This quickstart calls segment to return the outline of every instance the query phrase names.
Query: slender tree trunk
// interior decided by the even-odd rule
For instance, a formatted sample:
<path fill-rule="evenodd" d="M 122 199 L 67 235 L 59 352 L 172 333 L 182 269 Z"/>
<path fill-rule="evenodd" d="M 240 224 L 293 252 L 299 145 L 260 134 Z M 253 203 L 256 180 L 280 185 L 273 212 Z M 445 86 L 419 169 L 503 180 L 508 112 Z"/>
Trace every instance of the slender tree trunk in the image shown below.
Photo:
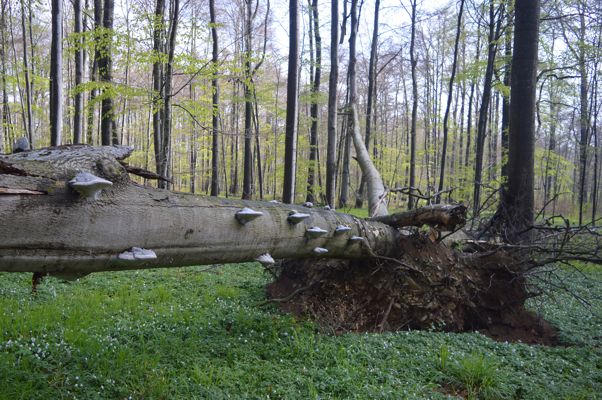
<path fill-rule="evenodd" d="M 74 8 L 74 33 L 76 36 L 75 47 L 75 89 L 73 131 L 73 143 L 76 144 L 82 143 L 83 119 L 83 94 L 80 90 L 80 86 L 83 82 L 83 44 L 82 35 L 83 31 L 82 26 L 82 13 L 81 0 L 74 0 L 73 6 Z"/>
<path fill-rule="evenodd" d="M 171 154 L 171 141 L 172 119 L 172 92 L 173 66 L 176 43 L 177 29 L 179 21 L 180 5 L 180 0 L 173 0 L 171 7 L 169 31 L 167 46 L 168 56 L 165 68 L 164 83 L 164 102 L 162 134 L 163 134 L 162 149 L 166 163 L 163 176 L 171 176 L 170 169 L 170 163 L 172 159 Z M 169 188 L 169 182 L 161 181 L 160 187 Z"/>
<path fill-rule="evenodd" d="M 413 190 L 416 184 L 415 182 L 416 146 L 416 128 L 417 118 L 418 96 L 418 86 L 416 72 L 417 61 L 415 55 L 416 18 L 417 0 L 411 0 L 411 30 L 410 53 L 411 72 L 412 82 L 412 110 L 411 117 L 410 140 L 410 161 L 409 182 L 410 190 Z M 415 200 L 413 196 L 409 196 L 408 203 L 408 209 L 412 210 L 415 206 Z"/>
<path fill-rule="evenodd" d="M 218 41 L 217 26 L 215 8 L 215 0 L 209 0 L 210 18 L 212 41 L 212 66 L 213 70 L 212 83 L 212 166 L 211 189 L 211 196 L 219 196 L 219 138 L 218 134 L 219 130 L 219 105 L 218 58 Z"/>
<path fill-rule="evenodd" d="M 63 8 L 62 0 L 52 0 L 52 29 L 50 79 L 50 114 L 51 146 L 59 146 L 62 142 L 63 116 L 63 82 L 62 77 L 63 67 L 62 54 L 63 48 L 62 44 L 63 32 L 62 28 Z"/>
<path fill-rule="evenodd" d="M 584 204 L 586 200 L 586 185 L 588 164 L 587 155 L 587 150 L 589 146 L 588 129 L 589 122 L 588 103 L 588 74 L 586 62 L 585 45 L 585 29 L 586 31 L 584 10 L 581 10 L 579 17 L 580 26 L 579 27 L 579 37 L 580 43 L 578 46 L 578 58 L 580 81 L 580 108 L 579 131 L 579 186 L 578 191 L 579 213 L 579 225 L 583 223 Z"/>
<path fill-rule="evenodd" d="M 331 31 L 330 54 L 330 63 L 328 105 L 327 139 L 326 184 L 326 202 L 331 208 L 335 208 L 336 178 L 336 160 L 337 118 L 337 94 L 338 72 L 338 0 L 331 0 Z"/>
<path fill-rule="evenodd" d="M 321 38 L 319 28 L 318 0 L 310 0 L 311 14 L 311 19 L 313 23 L 313 31 L 315 43 L 315 64 L 310 67 L 313 71 L 313 80 L 311 90 L 311 98 L 310 117 L 311 121 L 310 136 L 310 148 L 306 202 L 315 202 L 315 176 L 317 167 L 319 167 L 318 160 L 318 99 L 320 91 L 321 75 Z"/>
<path fill-rule="evenodd" d="M 252 153 L 252 94 L 251 87 L 252 83 L 251 68 L 252 46 L 252 0 L 245 0 L 245 24 L 244 35 L 245 47 L 244 64 L 245 78 L 244 89 L 245 103 L 244 126 L 244 150 L 243 173 L 243 184 L 242 199 L 251 199 L 252 191 L 252 172 L 253 168 Z"/>
<path fill-rule="evenodd" d="M 502 158 L 501 167 L 501 179 L 502 183 L 501 188 L 501 196 L 503 196 L 503 192 L 507 189 L 508 173 L 508 162 L 509 140 L 509 125 L 510 119 L 509 115 L 510 109 L 510 98 L 508 93 L 503 91 L 502 108 L 501 137 Z M 512 49 L 512 33 L 510 25 L 512 21 L 512 16 L 509 11 L 507 14 L 507 20 L 508 26 L 506 27 L 505 36 L 504 54 L 506 65 L 505 72 L 504 70 L 503 84 L 506 88 L 510 86 Z"/>
<path fill-rule="evenodd" d="M 496 25 L 495 14 L 494 1 L 491 0 L 489 8 L 489 18 L 488 51 L 487 64 L 483 86 L 483 93 L 479 112 L 479 116 L 477 128 L 476 145 L 475 170 L 473 198 L 473 212 L 475 215 L 479 212 L 481 195 L 483 162 L 488 115 L 490 104 L 494 67 L 497 45 L 496 41 L 499 35 L 502 16 L 498 16 L 497 24 Z"/>
<path fill-rule="evenodd" d="M 31 84 L 30 67 L 28 57 L 28 44 L 25 17 L 25 9 L 24 0 L 20 0 L 21 10 L 21 18 L 23 45 L 23 63 L 25 79 L 25 91 L 27 99 L 26 104 L 27 108 L 26 127 L 27 127 L 26 132 L 31 147 L 32 149 L 34 144 L 33 137 L 33 125 L 32 102 L 32 91 Z"/>
<path fill-rule="evenodd" d="M 356 152 L 358 164 L 360 165 L 362 173 L 365 177 L 368 190 L 368 200 L 370 216 L 380 216 L 388 214 L 383 181 L 378 171 L 373 164 L 368 151 L 361 136 L 357 102 L 356 75 L 356 44 L 359 21 L 358 16 L 358 0 L 352 0 L 351 5 L 351 18 L 349 44 L 349 66 L 348 73 L 349 95 L 348 109 L 351 115 L 351 135 Z"/>
<path fill-rule="evenodd" d="M 0 0 L 0 88 L 2 91 L 2 106 L 0 111 L 1 115 L 0 121 L 2 125 L 0 127 L 0 153 L 4 152 L 5 146 L 5 141 L 10 142 L 10 114 L 8 92 L 6 78 L 7 67 L 6 66 L 6 38 L 5 34 L 6 30 L 6 0 Z M 10 146 L 9 143 L 6 147 Z"/>
<path fill-rule="evenodd" d="M 90 92 L 87 110 L 87 136 L 86 143 L 93 145 L 94 143 L 94 124 L 96 104 L 95 100 L 98 94 L 98 88 L 96 87 L 98 79 L 98 66 L 101 50 L 99 41 L 100 33 L 102 29 L 102 9 L 103 7 L 102 0 L 94 0 L 94 53 L 92 57 L 90 69 L 90 75 L 89 80 L 95 83 L 95 85 Z"/>
<path fill-rule="evenodd" d="M 101 56 L 99 60 L 99 74 L 100 80 L 103 84 L 103 98 L 101 104 L 101 141 L 102 145 L 118 144 L 118 139 L 115 125 L 114 116 L 113 96 L 111 88 L 112 82 L 112 44 L 114 11 L 114 0 L 104 0 L 101 42 Z"/>
<path fill-rule="evenodd" d="M 375 0 L 374 22 L 371 49 L 369 62 L 368 79 L 368 87 L 366 111 L 365 126 L 365 136 L 364 140 L 366 149 L 369 150 L 370 144 L 372 125 L 372 118 L 374 105 L 376 73 L 376 64 L 378 44 L 379 13 L 380 9 L 380 0 Z M 362 208 L 363 205 L 366 176 L 362 173 L 361 183 L 356 198 L 356 208 Z"/>
<path fill-rule="evenodd" d="M 440 193 L 444 189 L 445 167 L 448 137 L 448 124 L 452 98 L 453 86 L 456 73 L 458 53 L 462 22 L 462 17 L 464 5 L 464 0 L 460 0 L 460 6 L 458 14 L 457 25 L 454 49 L 451 74 L 448 88 L 446 109 L 445 111 L 443 123 L 443 140 L 441 156 L 440 173 L 438 191 Z M 438 194 L 436 198 L 436 203 L 440 203 L 441 195 Z"/>
<path fill-rule="evenodd" d="M 153 24 L 153 51 L 155 60 L 153 64 L 153 98 L 152 102 L 153 114 L 153 132 L 155 156 L 156 170 L 159 175 L 165 176 L 167 163 L 167 155 L 163 153 L 164 145 L 164 138 L 162 120 L 164 97 L 164 84 L 163 63 L 160 59 L 164 52 L 163 40 L 165 31 L 164 26 L 165 0 L 156 0 Z"/>
<path fill-rule="evenodd" d="M 295 194 L 296 152 L 298 112 L 298 87 L 299 33 L 299 15 L 298 11 L 299 7 L 298 0 L 289 0 L 289 20 L 290 24 L 289 35 L 289 53 L 288 62 L 287 95 L 286 128 L 284 171 L 283 202 L 290 204 L 294 202 Z"/>

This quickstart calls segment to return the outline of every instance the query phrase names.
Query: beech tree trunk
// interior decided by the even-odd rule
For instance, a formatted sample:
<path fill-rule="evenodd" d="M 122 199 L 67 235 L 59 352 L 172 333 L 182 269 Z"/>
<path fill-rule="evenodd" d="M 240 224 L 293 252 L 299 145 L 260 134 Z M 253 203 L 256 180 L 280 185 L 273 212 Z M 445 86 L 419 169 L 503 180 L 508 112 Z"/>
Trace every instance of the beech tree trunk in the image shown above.
<path fill-rule="evenodd" d="M 299 5 L 297 0 L 290 0 L 289 5 L 289 55 L 288 60 L 287 93 L 286 125 L 285 144 L 284 167 L 283 199 L 283 203 L 292 203 L 295 198 L 295 184 L 297 148 L 298 96 L 298 74 L 299 52 Z"/>
<path fill-rule="evenodd" d="M 336 153 L 337 123 L 337 92 L 338 70 L 338 1 L 331 1 L 331 22 L 330 67 L 328 91 L 327 144 L 326 179 L 326 203 L 333 209 L 335 205 L 336 179 Z"/>
<path fill-rule="evenodd" d="M 0 225 L 0 271 L 24 271 L 83 275 L 90 272 L 250 261 L 267 252 L 276 259 L 317 257 L 354 258 L 393 254 L 400 237 L 397 229 L 379 222 L 362 220 L 350 215 L 293 205 L 202 197 L 140 186 L 131 182 L 123 160 L 132 152 L 131 148 L 120 146 L 91 147 L 80 145 L 67 147 L 51 148 L 0 157 L 0 219 L 11 222 Z M 68 182 L 81 172 L 87 172 L 112 182 L 112 186 L 102 191 L 98 199 L 86 198 L 74 190 Z M 155 259 L 123 261 L 119 256 L 133 247 L 151 250 L 157 255 Z M 246 207 L 263 214 L 256 219 L 241 225 L 235 214 Z M 293 210 L 307 214 L 307 218 L 296 224 L 289 222 L 288 217 Z M 326 231 L 323 236 L 311 238 L 307 230 L 316 226 Z M 336 233 L 336 227 L 347 226 L 350 230 Z"/>
<path fill-rule="evenodd" d="M 51 45 L 50 90 L 50 117 L 51 145 L 54 146 L 60 145 L 62 140 L 63 116 L 63 104 L 62 100 L 63 90 L 62 72 L 63 68 L 62 53 L 62 24 L 63 8 L 62 1 L 58 0 L 52 0 L 52 36 Z"/>

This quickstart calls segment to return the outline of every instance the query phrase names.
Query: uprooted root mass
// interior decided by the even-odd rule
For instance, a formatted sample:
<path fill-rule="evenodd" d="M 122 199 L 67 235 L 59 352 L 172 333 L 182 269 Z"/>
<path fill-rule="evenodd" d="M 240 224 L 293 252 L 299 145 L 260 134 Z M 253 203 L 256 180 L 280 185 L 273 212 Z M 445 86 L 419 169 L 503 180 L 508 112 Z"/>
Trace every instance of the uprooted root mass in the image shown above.
<path fill-rule="evenodd" d="M 551 345 L 557 342 L 554 329 L 546 322 L 524 308 L 524 301 L 529 297 L 524 279 L 512 266 L 517 265 L 514 258 L 503 252 L 479 253 L 459 253 L 422 235 L 417 235 L 401 242 L 399 257 L 364 260 L 322 260 L 286 261 L 281 264 L 278 278 L 268 286 L 268 294 L 284 311 L 311 317 L 333 332 L 364 331 L 378 332 L 411 329 L 435 329 L 454 332 L 479 331 L 499 340 L 519 341 Z"/>

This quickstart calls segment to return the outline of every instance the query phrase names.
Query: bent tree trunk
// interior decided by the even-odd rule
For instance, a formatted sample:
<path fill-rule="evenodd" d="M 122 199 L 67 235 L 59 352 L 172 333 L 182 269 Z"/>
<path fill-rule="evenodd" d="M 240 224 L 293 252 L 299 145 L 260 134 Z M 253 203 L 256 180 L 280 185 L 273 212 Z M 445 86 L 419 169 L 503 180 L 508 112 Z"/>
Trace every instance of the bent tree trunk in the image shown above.
<path fill-rule="evenodd" d="M 544 329 L 522 306 L 528 296 L 523 277 L 513 271 L 525 271 L 520 262 L 505 251 L 457 252 L 429 235 L 398 228 L 426 224 L 444 231 L 464 222 L 465 206 L 434 206 L 400 216 L 396 215 L 366 220 L 328 210 L 273 203 L 201 197 L 142 186 L 130 180 L 129 172 L 152 179 L 160 176 L 128 165 L 123 161 L 133 150 L 122 146 L 91 147 L 77 144 L 0 156 L 0 259 L 0 271 L 48 274 L 64 278 L 75 278 L 92 272 L 238 262 L 257 260 L 267 266 L 274 259 L 288 259 L 279 265 L 279 276 L 268 288 L 269 294 L 286 309 L 305 312 L 316 317 L 334 330 L 392 330 L 436 327 L 452 331 L 483 329 L 494 335 L 503 335 L 508 326 L 527 332 Z M 102 191 L 95 194 L 93 184 L 103 185 Z M 530 341 L 529 337 L 519 335 L 512 338 Z M 526 319 L 533 324 L 524 327 Z"/>

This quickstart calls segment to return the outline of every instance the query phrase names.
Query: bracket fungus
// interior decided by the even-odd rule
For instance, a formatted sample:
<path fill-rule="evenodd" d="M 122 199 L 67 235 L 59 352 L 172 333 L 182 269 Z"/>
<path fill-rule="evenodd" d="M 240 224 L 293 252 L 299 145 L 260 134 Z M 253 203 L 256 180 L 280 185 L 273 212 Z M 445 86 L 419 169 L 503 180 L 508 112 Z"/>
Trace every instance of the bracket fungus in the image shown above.
<path fill-rule="evenodd" d="M 335 234 L 342 234 L 347 232 L 351 230 L 352 228 L 348 226 L 344 225 L 338 225 L 335 230 Z"/>
<path fill-rule="evenodd" d="M 272 256 L 268 253 L 264 253 L 257 257 L 255 260 L 265 267 L 276 264 L 275 263 L 275 261 Z"/>
<path fill-rule="evenodd" d="M 303 203 L 303 206 L 307 208 L 313 208 L 314 206 L 315 205 L 311 202 L 307 201 L 308 202 Z"/>
<path fill-rule="evenodd" d="M 307 236 L 311 239 L 320 237 L 325 235 L 329 232 L 317 226 L 309 227 L 306 231 Z"/>
<path fill-rule="evenodd" d="M 89 199 L 97 200 L 99 197 L 102 190 L 109 187 L 113 185 L 111 181 L 98 177 L 90 173 L 86 172 L 79 172 L 74 178 L 69 181 L 69 185 L 75 190 L 82 196 Z"/>
<path fill-rule="evenodd" d="M 13 154 L 27 151 L 31 150 L 29 140 L 25 137 L 19 137 L 21 138 L 17 139 L 13 146 Z"/>
<path fill-rule="evenodd" d="M 364 241 L 365 239 L 364 237 L 356 236 L 351 236 L 349 239 L 350 244 L 357 243 Z"/>
<path fill-rule="evenodd" d="M 323 255 L 329 252 L 328 251 L 328 250 L 324 248 L 320 247 L 317 247 L 313 249 L 313 253 L 319 256 L 319 255 Z"/>
<path fill-rule="evenodd" d="M 263 213 L 258 211 L 253 210 L 247 207 L 246 207 L 236 213 L 235 216 L 238 222 L 242 225 L 244 225 L 249 222 L 263 215 Z"/>
<path fill-rule="evenodd" d="M 118 259 L 126 261 L 147 260 L 157 259 L 156 253 L 152 250 L 142 248 L 138 247 L 132 247 L 131 249 L 123 252 L 118 255 Z"/>
<path fill-rule="evenodd" d="M 292 224 L 297 224 L 310 217 L 310 215 L 305 213 L 300 213 L 294 210 L 292 210 L 287 218 L 288 222 Z"/>

